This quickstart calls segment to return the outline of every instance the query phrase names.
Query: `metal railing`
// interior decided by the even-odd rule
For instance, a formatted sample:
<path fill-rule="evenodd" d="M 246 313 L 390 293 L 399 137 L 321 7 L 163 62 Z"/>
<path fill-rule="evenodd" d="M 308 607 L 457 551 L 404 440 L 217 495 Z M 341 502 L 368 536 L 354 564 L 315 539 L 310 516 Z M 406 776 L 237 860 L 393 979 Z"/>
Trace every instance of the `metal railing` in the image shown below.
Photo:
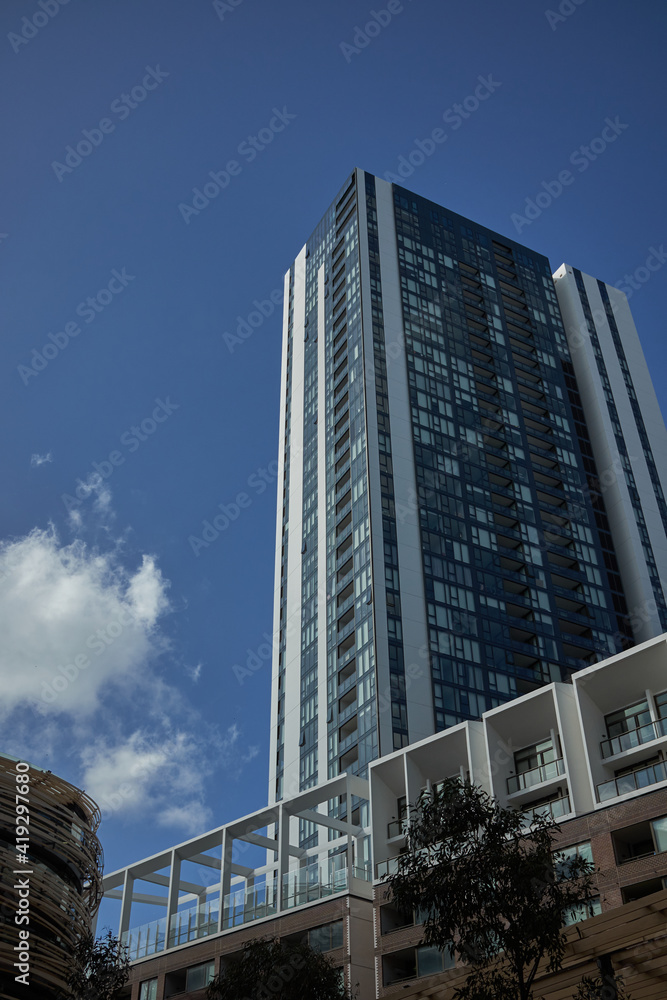
<path fill-rule="evenodd" d="M 556 820 L 565 815 L 569 814 L 571 810 L 569 795 L 559 797 L 523 810 L 527 817 L 531 819 L 535 818 L 546 813 Z"/>
<path fill-rule="evenodd" d="M 662 719 L 655 722 L 651 722 L 611 738 L 601 741 L 600 746 L 603 759 L 623 752 L 667 735 L 667 719 Z"/>
<path fill-rule="evenodd" d="M 218 932 L 219 908 L 219 897 L 171 914 L 168 933 L 166 915 L 156 920 L 132 928 L 121 936 L 122 945 L 127 946 L 129 960 L 135 961 L 168 949 L 194 941 Z M 333 865 L 319 869 L 307 868 L 285 874 L 282 884 L 282 908 L 290 909 L 349 889 L 349 877 L 369 882 L 372 876 L 370 862 L 365 865 L 334 869 Z M 240 887 L 224 896 L 221 928 L 225 931 L 278 913 L 279 907 L 277 878 L 254 885 Z"/>
<path fill-rule="evenodd" d="M 391 874 L 394 874 L 398 869 L 398 856 L 395 856 L 384 861 L 378 862 L 375 866 L 375 877 L 378 879 L 384 878 Z"/>
<path fill-rule="evenodd" d="M 639 766 L 627 774 L 616 777 L 608 781 L 598 784 L 597 789 L 598 802 L 603 802 L 621 795 L 667 780 L 667 766 L 663 761 L 649 765 Z"/>
<path fill-rule="evenodd" d="M 510 794 L 545 782 L 562 775 L 566 772 L 563 758 L 558 758 L 555 760 L 515 775 L 510 776 L 507 780 L 507 789 Z"/>
<path fill-rule="evenodd" d="M 406 822 L 405 820 L 393 820 L 387 824 L 387 839 L 390 839 L 404 835 Z"/>
<path fill-rule="evenodd" d="M 323 868 L 306 868 L 283 875 L 282 894 L 282 905 L 285 909 L 295 907 L 327 897 L 336 893 L 347 891 L 349 886 L 349 876 L 369 882 L 371 878 L 370 864 L 366 866 L 355 866 L 351 869 L 344 867 L 335 870 L 330 864 L 328 871 Z"/>

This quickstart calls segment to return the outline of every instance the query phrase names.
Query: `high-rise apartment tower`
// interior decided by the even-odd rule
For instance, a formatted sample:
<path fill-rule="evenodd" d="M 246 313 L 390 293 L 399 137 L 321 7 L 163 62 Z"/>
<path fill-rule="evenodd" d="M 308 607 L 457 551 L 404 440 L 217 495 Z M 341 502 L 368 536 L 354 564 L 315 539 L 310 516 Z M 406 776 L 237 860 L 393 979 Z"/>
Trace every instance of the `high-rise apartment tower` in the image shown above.
<path fill-rule="evenodd" d="M 554 275 L 546 257 L 362 170 L 354 171 L 285 276 L 274 621 L 278 640 L 273 665 L 270 800 L 282 799 L 345 771 L 363 773 L 371 760 L 570 673 L 667 629 L 665 588 L 659 576 L 667 565 L 667 435 L 624 295 L 565 265 Z"/>

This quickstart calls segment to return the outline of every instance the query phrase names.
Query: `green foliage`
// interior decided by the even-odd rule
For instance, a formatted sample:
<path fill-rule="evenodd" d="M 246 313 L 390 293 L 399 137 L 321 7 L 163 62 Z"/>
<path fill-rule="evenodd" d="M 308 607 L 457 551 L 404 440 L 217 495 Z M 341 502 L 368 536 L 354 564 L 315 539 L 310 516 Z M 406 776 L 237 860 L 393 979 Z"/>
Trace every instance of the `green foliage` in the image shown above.
<path fill-rule="evenodd" d="M 564 951 L 563 914 L 572 907 L 588 907 L 593 891 L 593 866 L 586 859 L 553 854 L 557 823 L 543 815 L 531 820 L 514 809 L 505 809 L 475 785 L 455 779 L 447 779 L 435 794 L 423 795 L 412 814 L 407 837 L 408 851 L 399 857 L 397 872 L 387 880 L 395 903 L 401 911 L 419 910 L 425 915 L 423 939 L 472 966 L 466 984 L 455 992 L 456 1000 L 531 1000 L 533 980 L 542 959 L 547 959 L 550 972 L 560 968 Z"/>
<path fill-rule="evenodd" d="M 630 996 L 625 990 L 621 976 L 599 976 L 594 979 L 584 976 L 573 999 L 574 1000 L 631 1000 Z"/>
<path fill-rule="evenodd" d="M 66 996 L 66 1000 L 112 1000 L 116 994 L 126 983 L 129 977 L 129 963 L 126 950 L 108 929 L 105 935 L 95 940 L 92 933 L 81 939 L 74 954 L 69 983 L 69 992 Z"/>
<path fill-rule="evenodd" d="M 338 971 L 328 958 L 304 944 L 281 941 L 258 940 L 246 944 L 239 956 L 231 959 L 220 974 L 209 986 L 207 992 L 207 1000 L 307 1000 L 352 1000 L 352 995 L 343 985 Z"/>

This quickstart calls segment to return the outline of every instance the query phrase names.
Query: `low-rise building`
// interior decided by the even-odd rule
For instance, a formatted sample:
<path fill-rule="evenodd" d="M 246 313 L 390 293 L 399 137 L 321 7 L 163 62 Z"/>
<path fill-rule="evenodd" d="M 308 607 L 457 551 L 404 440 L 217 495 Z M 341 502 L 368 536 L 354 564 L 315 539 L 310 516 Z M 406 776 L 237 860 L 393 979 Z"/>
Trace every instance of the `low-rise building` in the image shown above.
<path fill-rule="evenodd" d="M 385 757 L 371 764 L 368 781 L 347 774 L 105 877 L 105 896 L 121 899 L 120 929 L 133 961 L 131 1000 L 156 1000 L 196 993 L 247 940 L 260 936 L 303 939 L 329 953 L 362 1000 L 393 995 L 447 998 L 465 973 L 447 956 L 421 944 L 422 927 L 393 908 L 384 883 L 405 846 L 405 826 L 421 792 L 454 775 L 474 781 L 503 804 L 530 813 L 547 812 L 559 822 L 558 847 L 590 857 L 597 869 L 596 915 L 569 930 L 564 972 L 539 980 L 546 997 L 566 998 L 578 976 L 593 974 L 602 955 L 625 977 L 634 1000 L 665 995 L 667 939 L 667 636 L 661 636 L 575 674 L 572 684 L 556 682 Z M 135 925 L 134 910 L 160 907 L 159 919 Z M 266 852 L 255 867 L 243 858 L 254 848 Z M 315 828 L 329 832 L 325 851 Z M 313 833 L 311 849 L 302 846 L 309 830 Z"/>

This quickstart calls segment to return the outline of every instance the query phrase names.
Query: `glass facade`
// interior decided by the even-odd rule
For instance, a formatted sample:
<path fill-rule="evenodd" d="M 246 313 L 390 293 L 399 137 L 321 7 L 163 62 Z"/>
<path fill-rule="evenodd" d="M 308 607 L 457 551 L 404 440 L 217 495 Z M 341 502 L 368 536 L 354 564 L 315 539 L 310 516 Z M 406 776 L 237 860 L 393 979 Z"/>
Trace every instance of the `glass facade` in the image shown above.
<path fill-rule="evenodd" d="M 568 673 L 622 649 L 623 604 L 617 617 L 566 382 L 570 358 L 547 259 L 394 186 L 394 202 L 406 352 L 412 411 L 414 457 L 418 492 L 436 729 L 453 725 L 543 683 L 567 678 Z"/>

